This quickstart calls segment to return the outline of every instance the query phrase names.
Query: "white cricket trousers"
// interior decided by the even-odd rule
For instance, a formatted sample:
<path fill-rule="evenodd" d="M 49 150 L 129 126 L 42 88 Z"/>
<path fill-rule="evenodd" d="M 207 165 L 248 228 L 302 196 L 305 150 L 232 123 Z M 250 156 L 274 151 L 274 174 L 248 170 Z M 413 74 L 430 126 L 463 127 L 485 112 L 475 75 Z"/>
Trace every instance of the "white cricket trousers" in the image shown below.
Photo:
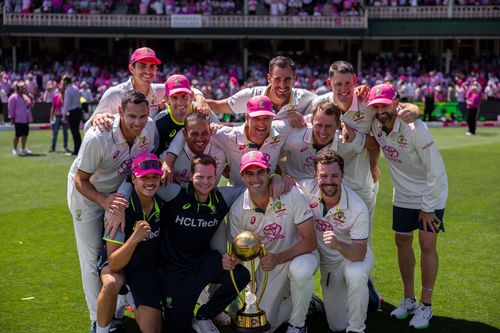
<path fill-rule="evenodd" d="M 305 325 L 305 321 L 314 288 L 314 276 L 319 264 L 319 256 L 316 251 L 298 256 L 286 263 L 276 266 L 274 270 L 269 272 L 268 283 L 262 299 L 260 303 L 260 308 L 266 312 L 267 318 L 272 327 L 271 332 L 278 328 L 282 323 L 287 322 L 294 326 L 300 327 Z M 260 294 L 260 291 L 264 277 L 264 272 L 258 267 L 256 277 L 258 287 L 257 294 L 257 298 Z"/>
<path fill-rule="evenodd" d="M 364 260 L 355 262 L 345 259 L 336 263 L 322 262 L 320 266 L 321 276 L 321 283 L 326 314 L 329 327 L 331 331 L 341 331 L 364 332 L 369 298 L 369 293 L 367 283 L 374 264 L 374 258 L 372 250 L 369 246 Z"/>
<path fill-rule="evenodd" d="M 98 256 L 103 252 L 103 223 L 104 209 L 98 205 L 82 196 L 75 187 L 68 183 L 68 204 L 73 220 L 77 249 L 80 263 L 83 288 L 90 316 L 90 321 L 96 321 L 97 299 L 101 289 L 102 285 L 97 269 Z"/>

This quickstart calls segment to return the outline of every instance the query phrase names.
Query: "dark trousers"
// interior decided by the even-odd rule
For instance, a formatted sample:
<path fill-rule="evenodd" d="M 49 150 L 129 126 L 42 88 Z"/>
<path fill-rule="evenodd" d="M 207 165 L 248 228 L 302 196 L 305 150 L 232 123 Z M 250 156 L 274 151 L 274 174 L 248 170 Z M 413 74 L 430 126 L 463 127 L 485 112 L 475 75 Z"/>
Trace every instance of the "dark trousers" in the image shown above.
<path fill-rule="evenodd" d="M 468 128 L 470 133 L 475 134 L 476 134 L 476 128 L 477 114 L 478 108 L 474 108 L 472 109 L 468 109 L 467 112 L 467 122 Z"/>
<path fill-rule="evenodd" d="M 75 108 L 77 109 L 69 110 L 69 114 L 67 117 L 70 130 L 72 135 L 74 146 L 73 154 L 77 155 L 79 151 L 81 144 L 80 124 L 81 124 L 83 117 L 82 112 L 80 108 Z"/>
<path fill-rule="evenodd" d="M 191 324 L 193 316 L 193 312 L 198 298 L 203 289 L 210 283 L 221 284 L 207 303 L 201 306 L 198 311 L 198 316 L 207 319 L 211 319 L 221 312 L 236 298 L 237 294 L 228 271 L 223 270 L 221 256 L 217 251 L 210 251 L 199 264 L 183 270 L 166 270 L 162 273 L 161 280 L 163 295 L 163 304 L 165 311 L 165 325 L 167 333 L 180 333 L 191 332 Z M 250 275 L 247 269 L 239 264 L 234 270 L 235 281 L 240 291 L 247 285 L 250 279 Z"/>

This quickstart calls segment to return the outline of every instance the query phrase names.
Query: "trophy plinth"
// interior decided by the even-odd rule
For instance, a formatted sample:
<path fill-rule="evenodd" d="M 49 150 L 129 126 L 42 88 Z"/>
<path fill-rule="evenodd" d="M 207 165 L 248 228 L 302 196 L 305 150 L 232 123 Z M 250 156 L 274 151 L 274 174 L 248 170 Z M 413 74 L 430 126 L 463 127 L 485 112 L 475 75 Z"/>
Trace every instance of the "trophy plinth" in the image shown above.
<path fill-rule="evenodd" d="M 230 272 L 233 283 L 238 293 L 243 308 L 237 311 L 235 321 L 233 325 L 233 330 L 240 333 L 249 333 L 266 332 L 272 327 L 267 320 L 265 312 L 259 308 L 259 304 L 267 284 L 268 274 L 266 271 L 262 288 L 258 300 L 255 294 L 256 288 L 254 259 L 261 254 L 265 255 L 266 251 L 264 246 L 257 235 L 250 231 L 244 231 L 235 237 L 229 249 L 229 254 L 234 253 L 241 261 L 251 261 L 251 282 L 250 289 L 245 298 L 241 296 L 234 279 L 233 271 Z"/>

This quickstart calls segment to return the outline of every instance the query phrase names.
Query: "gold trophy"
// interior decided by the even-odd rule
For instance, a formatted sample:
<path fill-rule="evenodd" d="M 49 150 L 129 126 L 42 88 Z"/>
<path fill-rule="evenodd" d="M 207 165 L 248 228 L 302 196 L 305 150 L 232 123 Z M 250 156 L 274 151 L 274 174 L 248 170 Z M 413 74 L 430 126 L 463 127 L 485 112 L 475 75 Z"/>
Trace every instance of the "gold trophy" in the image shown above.
<path fill-rule="evenodd" d="M 231 255 L 233 252 L 241 261 L 251 261 L 251 277 L 250 288 L 245 297 L 242 296 L 236 284 L 233 271 L 229 272 L 241 303 L 242 308 L 236 312 L 236 317 L 233 329 L 237 332 L 244 333 L 252 332 L 250 333 L 264 332 L 269 330 L 271 326 L 268 322 L 264 311 L 259 308 L 259 304 L 261 300 L 267 284 L 268 276 L 268 272 L 265 272 L 262 288 L 258 300 L 256 294 L 255 267 L 255 263 L 254 259 L 261 254 L 265 256 L 266 252 L 265 246 L 261 242 L 259 238 L 254 232 L 248 231 L 244 231 L 237 235 L 229 246 L 228 254 Z"/>

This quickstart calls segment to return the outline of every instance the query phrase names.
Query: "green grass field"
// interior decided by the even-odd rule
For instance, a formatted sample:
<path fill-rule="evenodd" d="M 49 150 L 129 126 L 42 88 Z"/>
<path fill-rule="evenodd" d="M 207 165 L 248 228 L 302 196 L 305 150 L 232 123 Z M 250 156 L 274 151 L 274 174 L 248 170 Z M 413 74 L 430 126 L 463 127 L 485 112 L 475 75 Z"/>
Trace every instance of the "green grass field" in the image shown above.
<path fill-rule="evenodd" d="M 13 132 L 2 131 L 0 135 L 0 187 L 2 191 L 0 206 L 0 333 L 29 332 L 88 332 L 88 317 L 82 289 L 72 221 L 66 205 L 66 182 L 68 169 L 73 159 L 61 153 L 48 154 L 50 131 L 32 131 L 29 138 L 29 146 L 36 155 L 29 157 L 13 157 L 10 152 Z M 446 164 L 449 180 L 449 195 L 445 218 L 446 232 L 439 237 L 440 268 L 433 301 L 434 315 L 428 332 L 500 332 L 500 251 L 500 128 L 479 128 L 477 137 L 466 137 L 462 128 L 431 129 Z M 409 332 L 407 320 L 398 321 L 389 319 L 388 313 L 400 302 L 402 290 L 396 258 L 396 251 L 391 228 L 392 190 L 385 161 L 381 160 L 380 164 L 383 174 L 378 198 L 374 230 L 374 249 L 376 261 L 373 277 L 385 300 L 382 310 L 368 317 L 367 332 Z M 309 332 L 328 332 L 325 319 L 318 315 L 308 320 Z M 132 319 L 127 319 L 127 332 L 138 332 Z M 416 286 L 420 285 L 418 267 Z"/>

